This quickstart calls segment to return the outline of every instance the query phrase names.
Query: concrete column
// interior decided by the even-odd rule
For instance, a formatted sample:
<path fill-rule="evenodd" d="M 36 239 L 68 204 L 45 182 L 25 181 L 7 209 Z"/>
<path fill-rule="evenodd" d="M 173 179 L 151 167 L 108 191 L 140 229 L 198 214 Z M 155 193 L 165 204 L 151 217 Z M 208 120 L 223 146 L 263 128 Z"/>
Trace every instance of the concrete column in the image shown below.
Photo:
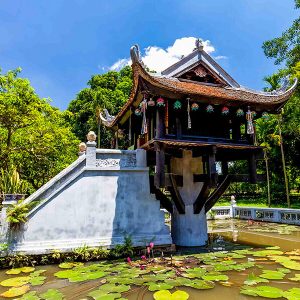
<path fill-rule="evenodd" d="M 147 158 L 146 151 L 142 149 L 137 149 L 136 152 L 136 166 L 139 167 L 147 167 Z"/>
<path fill-rule="evenodd" d="M 14 199 L 15 200 L 7 200 L 4 199 L 3 203 L 2 201 L 2 208 L 0 216 L 0 225 L 1 223 L 0 230 L 0 238 L 3 242 L 7 242 L 8 240 L 9 227 L 9 223 L 7 221 L 7 212 L 9 208 L 16 204 L 17 204 L 18 201 Z"/>
<path fill-rule="evenodd" d="M 192 158 L 192 151 L 184 150 L 182 158 L 172 158 L 171 163 L 171 169 L 172 173 L 184 176 L 183 177 L 183 186 L 179 188 L 179 192 L 185 205 L 185 214 L 179 214 L 175 206 L 173 207 L 172 222 L 172 235 L 173 243 L 180 246 L 202 246 L 206 244 L 208 238 L 207 231 L 207 222 L 204 206 L 199 214 L 194 214 L 194 210 L 193 205 L 203 186 L 203 182 L 193 182 L 193 174 L 203 174 L 203 168 L 202 157 Z"/>
<path fill-rule="evenodd" d="M 96 165 L 96 142 L 94 141 L 88 141 L 86 144 L 87 147 L 86 152 L 86 166 L 89 167 L 95 167 Z"/>

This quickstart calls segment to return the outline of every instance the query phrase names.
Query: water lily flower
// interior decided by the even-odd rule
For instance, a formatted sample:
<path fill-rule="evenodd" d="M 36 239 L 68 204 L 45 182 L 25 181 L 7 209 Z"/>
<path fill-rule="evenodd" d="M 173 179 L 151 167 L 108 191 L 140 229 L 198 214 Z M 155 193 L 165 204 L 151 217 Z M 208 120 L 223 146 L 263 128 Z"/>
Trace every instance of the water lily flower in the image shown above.
<path fill-rule="evenodd" d="M 149 245 L 151 249 L 154 247 L 154 243 L 152 242 L 151 241 Z"/>
<path fill-rule="evenodd" d="M 140 269 L 143 270 L 145 270 L 145 265 L 140 265 Z"/>
<path fill-rule="evenodd" d="M 131 264 L 132 261 L 130 257 L 127 257 L 127 262 Z"/>
<path fill-rule="evenodd" d="M 147 247 L 147 253 L 150 254 L 150 247 Z"/>
<path fill-rule="evenodd" d="M 147 259 L 145 255 L 142 255 L 141 258 L 142 260 L 146 260 Z"/>

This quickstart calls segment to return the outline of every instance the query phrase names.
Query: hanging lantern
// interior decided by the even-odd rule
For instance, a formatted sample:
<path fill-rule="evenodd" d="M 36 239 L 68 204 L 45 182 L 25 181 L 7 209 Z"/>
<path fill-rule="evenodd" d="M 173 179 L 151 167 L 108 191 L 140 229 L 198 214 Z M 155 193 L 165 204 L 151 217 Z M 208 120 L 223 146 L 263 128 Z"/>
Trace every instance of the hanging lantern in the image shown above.
<path fill-rule="evenodd" d="M 214 111 L 214 107 L 212 105 L 208 105 L 206 108 L 206 112 L 209 113 L 213 113 Z"/>
<path fill-rule="evenodd" d="M 155 102 L 152 97 L 151 97 L 147 104 L 149 107 L 154 107 L 155 106 Z"/>
<path fill-rule="evenodd" d="M 191 106 L 191 110 L 194 111 L 198 111 L 199 109 L 199 105 L 198 104 L 194 102 Z"/>
<path fill-rule="evenodd" d="M 178 100 L 174 102 L 173 106 L 174 110 L 180 110 L 182 107 L 182 103 Z"/>
<path fill-rule="evenodd" d="M 263 112 L 262 115 L 263 120 L 267 121 L 268 119 L 269 121 L 270 117 L 268 113 L 267 112 Z"/>
<path fill-rule="evenodd" d="M 236 115 L 238 117 L 243 117 L 244 115 L 245 114 L 243 110 L 239 108 L 238 110 L 237 108 Z"/>
<path fill-rule="evenodd" d="M 225 106 L 222 108 L 221 114 L 224 116 L 227 116 L 229 113 L 229 108 Z"/>
<path fill-rule="evenodd" d="M 135 115 L 137 116 L 141 116 L 142 113 L 140 108 L 136 108 L 135 111 Z"/>
<path fill-rule="evenodd" d="M 165 105 L 165 100 L 161 97 L 159 97 L 156 102 L 156 105 L 159 107 L 164 107 Z"/>

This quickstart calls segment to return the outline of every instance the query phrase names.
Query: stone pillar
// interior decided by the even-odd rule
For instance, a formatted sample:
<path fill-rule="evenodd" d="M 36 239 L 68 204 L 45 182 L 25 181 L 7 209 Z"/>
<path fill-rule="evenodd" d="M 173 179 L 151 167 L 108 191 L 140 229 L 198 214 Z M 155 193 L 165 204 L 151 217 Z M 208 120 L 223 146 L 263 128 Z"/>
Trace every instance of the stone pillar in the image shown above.
<path fill-rule="evenodd" d="M 92 131 L 90 131 L 87 135 L 88 142 L 86 144 L 86 166 L 89 167 L 96 167 L 96 134 Z"/>
<path fill-rule="evenodd" d="M 134 150 L 136 151 L 136 166 L 139 167 L 147 167 L 147 158 L 146 151 L 142 149 L 138 149 Z"/>
<path fill-rule="evenodd" d="M 203 166 L 202 157 L 192 158 L 192 151 L 184 150 L 182 158 L 172 158 L 171 163 L 171 169 L 172 173 L 184 176 L 183 177 L 183 186 L 179 188 L 179 192 L 185 205 L 185 214 L 179 214 L 175 206 L 173 207 L 172 222 L 172 233 L 173 243 L 180 246 L 202 246 L 206 244 L 208 238 L 207 231 L 207 223 L 204 205 L 199 214 L 194 214 L 194 210 L 193 205 L 203 186 L 203 182 L 194 182 L 193 177 L 194 174 L 203 174 Z"/>
<path fill-rule="evenodd" d="M 16 204 L 17 204 L 18 201 L 16 199 L 10 200 L 6 200 L 4 197 L 4 201 L 2 203 L 2 208 L 0 216 L 0 225 L 1 223 L 0 230 L 0 237 L 1 241 L 6 242 L 8 242 L 9 238 L 9 234 L 8 236 L 9 230 L 9 224 L 7 221 L 7 212 L 9 208 Z"/>

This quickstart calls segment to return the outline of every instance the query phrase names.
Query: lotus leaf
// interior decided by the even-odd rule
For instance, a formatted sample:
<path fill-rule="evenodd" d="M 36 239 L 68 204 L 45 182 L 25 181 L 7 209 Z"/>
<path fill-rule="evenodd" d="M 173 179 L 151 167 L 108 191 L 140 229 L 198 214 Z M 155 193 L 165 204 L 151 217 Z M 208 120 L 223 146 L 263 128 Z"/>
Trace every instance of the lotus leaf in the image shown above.
<path fill-rule="evenodd" d="M 226 281 L 230 278 L 226 275 L 224 275 L 220 273 L 216 272 L 210 272 L 212 273 L 207 273 L 207 274 L 202 276 L 202 279 L 209 281 Z"/>
<path fill-rule="evenodd" d="M 120 293 L 128 291 L 130 288 L 130 286 L 126 285 L 122 285 L 108 284 L 104 284 L 99 287 L 99 290 L 109 293 L 113 292 Z"/>
<path fill-rule="evenodd" d="M 263 270 L 263 274 L 259 275 L 259 277 L 267 279 L 278 280 L 279 280 L 283 279 L 286 275 L 286 273 L 283 273 L 279 271 L 269 270 Z"/>
<path fill-rule="evenodd" d="M 91 292 L 87 295 L 89 296 L 96 300 L 111 300 L 118 299 L 122 296 L 121 295 L 120 293 L 110 293 L 110 294 L 104 291 L 100 290 L 96 290 Z"/>
<path fill-rule="evenodd" d="M 128 285 L 129 283 L 129 285 L 134 283 L 134 280 L 132 278 L 120 277 L 108 277 L 107 280 L 109 283 L 116 283 Z"/>
<path fill-rule="evenodd" d="M 155 292 L 153 296 L 155 300 L 186 300 L 189 298 L 189 294 L 184 291 L 178 290 L 172 294 L 170 291 L 166 290 L 161 290 L 157 292 Z"/>
<path fill-rule="evenodd" d="M 289 280 L 294 281 L 300 281 L 300 274 L 295 274 L 295 277 L 291 278 L 288 278 Z"/>
<path fill-rule="evenodd" d="M 253 285 L 255 285 L 259 283 L 265 283 L 269 282 L 268 280 L 257 276 L 253 273 L 252 273 L 250 274 L 249 274 L 247 279 L 248 280 L 244 281 L 244 284 L 252 286 Z"/>
<path fill-rule="evenodd" d="M 250 287 L 246 286 L 248 287 L 242 287 L 241 291 L 239 292 L 242 294 L 254 296 L 259 296 L 267 298 L 280 298 L 283 296 L 283 292 L 281 289 L 274 287 L 268 286 Z"/>
<path fill-rule="evenodd" d="M 293 288 L 287 291 L 283 292 L 283 297 L 284 297 L 289 300 L 299 300 L 300 298 L 300 288 Z"/>
<path fill-rule="evenodd" d="M 40 298 L 36 295 L 36 291 L 32 291 L 30 292 L 29 292 L 23 295 L 20 299 L 21 300 L 39 300 Z"/>
<path fill-rule="evenodd" d="M 264 257 L 278 255 L 282 255 L 283 253 L 282 251 L 278 250 L 263 250 L 254 252 L 253 253 L 252 255 L 256 257 Z"/>
<path fill-rule="evenodd" d="M 214 284 L 212 281 L 198 280 L 194 280 L 189 284 L 187 284 L 185 285 L 195 289 L 201 289 L 199 290 L 206 289 L 210 289 L 214 288 L 215 285 Z"/>
<path fill-rule="evenodd" d="M 33 267 L 23 267 L 21 268 L 17 268 L 11 269 L 7 271 L 6 270 L 6 274 L 11 275 L 16 275 L 21 273 L 21 272 L 25 273 L 29 273 L 34 271 L 36 269 Z"/>
<path fill-rule="evenodd" d="M 12 298 L 23 295 L 24 294 L 28 292 L 30 288 L 28 285 L 24 285 L 20 287 L 15 287 L 11 288 L 7 291 L 1 294 L 0 296 L 7 298 Z"/>
<path fill-rule="evenodd" d="M 48 300 L 60 300 L 64 299 L 64 297 L 62 293 L 55 289 L 48 289 L 46 292 L 40 295 L 41 299 Z"/>
<path fill-rule="evenodd" d="M 206 269 L 202 268 L 194 268 L 192 269 L 188 269 L 184 272 L 187 272 L 182 276 L 186 277 L 191 278 L 200 278 L 206 273 Z"/>
<path fill-rule="evenodd" d="M 164 283 L 151 283 L 148 288 L 150 292 L 151 291 L 166 290 L 168 290 L 174 288 L 174 285 L 172 285 Z"/>
<path fill-rule="evenodd" d="M 46 279 L 46 277 L 44 276 L 35 276 L 31 278 L 29 282 L 32 286 L 35 286 L 44 284 L 44 283 Z"/>
<path fill-rule="evenodd" d="M 31 277 L 27 276 L 21 276 L 23 277 L 18 277 L 10 278 L 5 280 L 0 283 L 2 286 L 13 287 L 17 287 L 22 286 L 29 283 Z"/>
<path fill-rule="evenodd" d="M 63 262 L 65 263 L 60 263 L 59 266 L 59 268 L 65 269 L 69 269 L 79 266 L 83 266 L 83 263 L 77 262 Z"/>
<path fill-rule="evenodd" d="M 39 276 L 39 275 L 44 273 L 47 271 L 45 270 L 38 270 L 30 274 L 30 278 L 31 277 Z"/>

